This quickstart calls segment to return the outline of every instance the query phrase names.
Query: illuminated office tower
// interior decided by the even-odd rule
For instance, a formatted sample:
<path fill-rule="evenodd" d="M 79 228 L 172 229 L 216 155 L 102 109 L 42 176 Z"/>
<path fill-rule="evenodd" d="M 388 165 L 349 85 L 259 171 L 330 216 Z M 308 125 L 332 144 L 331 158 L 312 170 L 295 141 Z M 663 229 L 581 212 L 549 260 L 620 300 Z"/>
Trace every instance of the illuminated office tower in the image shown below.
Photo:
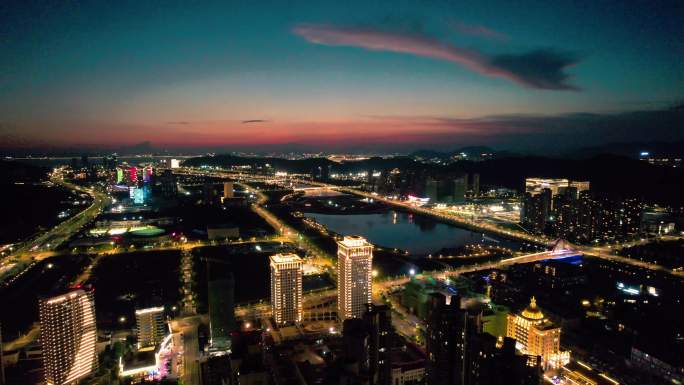
<path fill-rule="evenodd" d="M 138 180 L 138 169 L 135 167 L 129 167 L 127 171 L 128 173 L 128 179 L 131 184 L 136 184 Z"/>
<path fill-rule="evenodd" d="M 98 366 L 98 361 L 96 349 L 97 335 L 93 293 L 78 289 L 59 296 L 40 300 L 40 326 L 45 375 L 47 385 L 59 385 L 70 384 L 96 371 Z"/>
<path fill-rule="evenodd" d="M 270 257 L 271 283 L 271 304 L 273 316 L 277 324 L 283 324 L 301 322 L 303 313 L 302 294 L 303 260 L 295 254 L 275 254 Z"/>
<path fill-rule="evenodd" d="M 164 306 L 160 307 L 154 307 L 137 310 L 135 311 L 137 331 L 137 343 L 138 349 L 149 347 L 153 347 L 161 343 L 167 331 L 164 322 Z"/>
<path fill-rule="evenodd" d="M 116 170 L 116 182 L 117 184 L 121 183 L 124 179 L 124 170 L 121 168 L 117 167 Z"/>
<path fill-rule="evenodd" d="M 341 321 L 350 318 L 361 318 L 365 311 L 367 305 L 371 303 L 372 289 L 372 257 L 373 245 L 368 242 L 365 238 L 358 236 L 345 236 L 343 240 L 337 242 L 338 246 L 338 316 Z"/>
<path fill-rule="evenodd" d="M 143 170 L 143 182 L 148 183 L 152 181 L 153 173 L 154 175 L 153 168 L 150 166 L 146 166 Z"/>

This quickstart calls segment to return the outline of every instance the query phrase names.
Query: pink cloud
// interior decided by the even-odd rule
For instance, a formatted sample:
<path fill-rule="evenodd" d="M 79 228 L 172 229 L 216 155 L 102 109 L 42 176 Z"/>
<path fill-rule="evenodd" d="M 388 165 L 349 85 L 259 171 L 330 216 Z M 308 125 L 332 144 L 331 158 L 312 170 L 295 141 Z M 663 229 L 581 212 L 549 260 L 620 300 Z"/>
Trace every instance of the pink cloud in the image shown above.
<path fill-rule="evenodd" d="M 460 33 L 467 35 L 483 38 L 490 40 L 503 41 L 508 41 L 509 37 L 502 33 L 489 28 L 482 25 L 474 25 L 468 24 L 461 22 L 454 22 L 453 27 Z"/>
<path fill-rule="evenodd" d="M 311 43 L 332 46 L 352 46 L 374 51 L 396 52 L 431 58 L 455 63 L 482 75 L 507 79 L 528 88 L 558 90 L 576 90 L 577 88 L 566 83 L 570 76 L 563 71 L 578 62 L 570 55 L 551 50 L 538 50 L 526 52 L 521 54 L 489 55 L 476 50 L 463 48 L 425 36 L 383 31 L 373 29 L 304 24 L 293 27 L 293 33 L 302 37 Z"/>

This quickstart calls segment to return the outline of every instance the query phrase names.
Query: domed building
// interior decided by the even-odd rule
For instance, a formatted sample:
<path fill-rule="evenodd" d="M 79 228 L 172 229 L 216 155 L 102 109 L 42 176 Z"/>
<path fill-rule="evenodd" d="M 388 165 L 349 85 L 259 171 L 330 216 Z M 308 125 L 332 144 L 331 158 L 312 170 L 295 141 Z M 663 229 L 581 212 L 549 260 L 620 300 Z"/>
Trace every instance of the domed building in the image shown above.
<path fill-rule="evenodd" d="M 513 313 L 509 313 L 507 317 L 507 336 L 516 339 L 516 345 L 519 350 L 528 355 L 540 356 L 542 360 L 542 364 L 545 368 L 552 367 L 557 367 L 565 363 L 569 358 L 568 352 L 560 352 L 560 339 L 561 329 L 548 319 L 537 305 L 536 300 L 533 296 L 529 305 L 518 314 Z"/>

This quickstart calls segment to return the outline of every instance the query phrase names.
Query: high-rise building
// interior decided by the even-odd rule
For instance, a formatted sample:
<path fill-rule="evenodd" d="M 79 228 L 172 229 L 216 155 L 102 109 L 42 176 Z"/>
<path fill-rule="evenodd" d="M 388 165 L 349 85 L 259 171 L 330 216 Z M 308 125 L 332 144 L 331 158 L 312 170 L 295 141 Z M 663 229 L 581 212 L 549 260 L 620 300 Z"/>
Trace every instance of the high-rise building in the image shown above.
<path fill-rule="evenodd" d="M 161 343 L 167 333 L 164 321 L 164 306 L 141 309 L 135 311 L 137 331 L 137 345 L 138 349 L 149 347 L 153 347 Z"/>
<path fill-rule="evenodd" d="M 128 182 L 132 185 L 136 185 L 138 181 L 138 171 L 137 167 L 128 167 L 127 172 Z"/>
<path fill-rule="evenodd" d="M 222 350 L 230 349 L 231 345 L 231 340 L 230 336 L 232 331 L 236 330 L 236 324 L 234 310 L 234 299 L 235 283 L 234 274 L 230 263 L 222 260 L 214 259 L 207 259 L 208 289 L 208 308 L 209 312 L 211 345 L 213 349 Z"/>
<path fill-rule="evenodd" d="M 570 181 L 569 183 L 569 187 L 574 187 L 576 190 L 577 196 L 583 191 L 589 191 L 590 189 L 590 182 L 588 181 Z"/>
<path fill-rule="evenodd" d="M 371 304 L 367 306 L 367 311 L 363 315 L 363 321 L 368 331 L 368 372 L 372 384 L 379 385 L 392 385 L 392 340 L 393 330 L 391 318 L 391 309 L 386 305 L 379 305 Z"/>
<path fill-rule="evenodd" d="M 467 174 L 459 178 L 453 179 L 453 187 L 452 202 L 457 203 L 461 203 L 465 201 L 466 193 L 468 189 L 468 176 Z"/>
<path fill-rule="evenodd" d="M 461 203 L 465 201 L 466 192 L 468 191 L 468 175 L 467 174 L 454 178 L 453 176 L 441 177 L 437 178 L 433 177 L 429 177 L 425 179 L 425 196 L 429 198 L 431 203 Z"/>
<path fill-rule="evenodd" d="M 452 297 L 448 302 L 446 296 L 440 293 L 431 293 L 429 301 L 428 321 L 426 331 L 426 350 L 427 354 L 426 385 L 460 385 L 464 384 L 465 362 L 465 342 L 467 323 L 467 315 L 460 307 L 460 301 L 459 297 Z"/>
<path fill-rule="evenodd" d="M 175 176 L 171 170 L 167 169 L 162 172 L 161 178 L 160 176 L 159 179 L 161 189 L 161 193 L 163 197 L 168 198 L 172 198 L 176 196 L 178 192 L 177 182 Z"/>
<path fill-rule="evenodd" d="M 461 308 L 461 301 L 459 296 L 448 297 L 440 293 L 432 293 L 430 297 L 430 307 L 426 331 L 427 362 L 425 379 L 427 385 L 494 385 L 507 384 L 526 385 L 539 384 L 540 374 L 540 360 L 534 356 L 516 354 L 514 340 L 510 338 L 499 339 L 483 331 L 482 310 L 478 308 L 468 309 Z"/>
<path fill-rule="evenodd" d="M 150 183 L 152 180 L 154 172 L 152 167 L 151 166 L 147 166 L 143 168 L 142 172 L 143 182 L 146 183 Z"/>
<path fill-rule="evenodd" d="M 551 211 L 552 193 L 550 189 L 546 188 L 540 193 L 536 194 L 526 192 L 523 198 L 523 205 L 521 215 L 521 223 L 534 232 L 539 233 L 543 232 L 545 228 L 547 220 L 550 218 Z"/>
<path fill-rule="evenodd" d="M 303 261 L 297 254 L 275 254 L 270 257 L 271 285 L 271 304 L 273 316 L 277 324 L 288 324 L 301 322 L 303 315 L 302 290 L 303 268 Z"/>
<path fill-rule="evenodd" d="M 372 291 L 372 269 L 373 247 L 365 238 L 358 236 L 345 236 L 342 240 L 337 242 L 338 246 L 338 276 L 337 280 L 338 284 L 338 319 L 343 320 L 349 318 L 360 318 L 366 310 L 366 306 L 371 303 Z"/>
<path fill-rule="evenodd" d="M 472 187 L 471 191 L 473 196 L 478 196 L 480 193 L 480 176 L 478 173 L 474 173 L 476 174 L 473 174 Z"/>
<path fill-rule="evenodd" d="M 234 197 L 234 187 L 233 182 L 224 182 L 223 187 L 223 198 L 225 199 L 229 199 Z"/>
<path fill-rule="evenodd" d="M 440 199 L 441 182 L 438 180 L 431 177 L 428 177 L 425 182 L 425 196 L 429 199 L 430 203 L 437 203 Z"/>
<path fill-rule="evenodd" d="M 349 368 L 353 368 L 351 371 L 367 379 L 368 385 L 392 385 L 393 366 L 392 364 L 394 335 L 395 335 L 391 320 L 391 309 L 385 305 L 368 304 L 362 318 L 349 318 L 344 320 L 342 333 L 344 341 L 344 355 L 345 363 Z"/>
<path fill-rule="evenodd" d="M 96 349 L 97 335 L 93 292 L 78 289 L 59 296 L 40 300 L 40 323 L 45 375 L 47 385 L 61 385 L 70 384 L 96 371 L 98 366 L 98 359 Z"/>
<path fill-rule="evenodd" d="M 564 189 L 553 198 L 552 222 L 555 235 L 563 239 L 573 239 L 577 230 L 579 215 L 579 206 L 577 203 L 578 198 L 577 187 L 569 187 Z"/>
<path fill-rule="evenodd" d="M 124 170 L 121 168 L 117 167 L 116 170 L 116 183 L 118 184 L 124 181 Z"/>
<path fill-rule="evenodd" d="M 504 384 L 527 385 L 539 385 L 541 376 L 541 359 L 537 356 L 518 354 L 515 347 L 515 340 L 509 337 L 497 338 L 486 333 L 470 334 L 468 339 L 467 350 L 467 361 L 464 385 L 500 385 Z"/>
<path fill-rule="evenodd" d="M 86 155 L 82 155 L 81 160 L 81 167 L 85 169 L 89 168 L 90 166 L 89 157 Z"/>
<path fill-rule="evenodd" d="M 507 318 L 507 336 L 515 339 L 520 347 L 523 353 L 535 356 L 540 356 L 543 367 L 559 367 L 566 363 L 569 358 L 569 353 L 560 351 L 560 343 L 561 329 L 550 321 L 537 306 L 535 298 L 532 296 L 529 306 L 518 314 L 510 313 Z"/>

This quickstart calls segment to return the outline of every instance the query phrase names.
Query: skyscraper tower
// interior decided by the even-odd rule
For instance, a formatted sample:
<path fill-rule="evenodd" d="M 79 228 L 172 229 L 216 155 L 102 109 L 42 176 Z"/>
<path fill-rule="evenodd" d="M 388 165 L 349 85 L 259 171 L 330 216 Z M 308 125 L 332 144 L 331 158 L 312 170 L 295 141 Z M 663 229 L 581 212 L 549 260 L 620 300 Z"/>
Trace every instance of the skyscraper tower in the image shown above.
<path fill-rule="evenodd" d="M 464 384 L 466 345 L 466 336 L 467 314 L 460 307 L 460 298 L 453 296 L 448 304 L 447 298 L 439 293 L 432 293 L 429 299 L 429 312 L 426 333 L 426 348 L 427 352 L 426 379 L 427 385 L 460 385 Z"/>
<path fill-rule="evenodd" d="M 368 371 L 371 383 L 379 385 L 392 385 L 392 338 L 394 330 L 392 325 L 391 316 L 391 309 L 386 305 L 378 305 L 372 304 L 367 306 L 367 310 L 363 315 L 363 321 L 368 331 Z"/>
<path fill-rule="evenodd" d="M 302 293 L 303 261 L 300 257 L 295 254 L 275 254 L 270 257 L 271 285 L 271 304 L 273 316 L 277 324 L 285 324 L 301 322 L 303 314 Z"/>
<path fill-rule="evenodd" d="M 40 300 L 40 321 L 46 384 L 55 385 L 69 384 L 88 375 L 97 370 L 98 364 L 96 349 L 97 336 L 93 293 L 78 289 L 59 296 Z"/>
<path fill-rule="evenodd" d="M 137 343 L 138 349 L 148 347 L 153 347 L 162 342 L 163 339 L 167 331 L 164 322 L 164 306 L 160 307 L 154 307 L 143 309 L 135 310 L 137 331 Z"/>
<path fill-rule="evenodd" d="M 337 242 L 338 246 L 338 317 L 341 321 L 350 318 L 361 318 L 366 310 L 366 306 L 371 303 L 372 297 L 372 257 L 373 245 L 368 242 L 365 238 L 358 236 L 345 236 L 343 240 Z"/>
<path fill-rule="evenodd" d="M 235 282 L 233 270 L 231 265 L 227 260 L 207 258 L 208 286 L 208 302 L 210 325 L 211 349 L 222 350 L 230 349 L 232 343 L 230 333 L 236 329 L 234 309 L 234 300 Z"/>

